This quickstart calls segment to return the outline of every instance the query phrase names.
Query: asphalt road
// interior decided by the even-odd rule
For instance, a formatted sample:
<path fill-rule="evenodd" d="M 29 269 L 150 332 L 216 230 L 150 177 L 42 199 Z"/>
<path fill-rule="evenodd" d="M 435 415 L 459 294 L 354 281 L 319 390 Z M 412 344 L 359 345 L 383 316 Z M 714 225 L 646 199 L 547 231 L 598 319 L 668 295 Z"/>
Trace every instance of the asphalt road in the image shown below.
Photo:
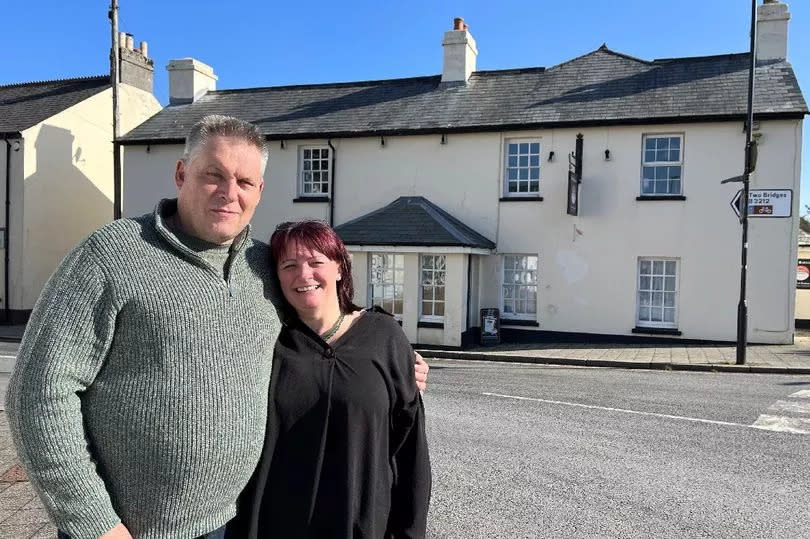
<path fill-rule="evenodd" d="M 810 431 L 810 376 L 730 374 L 557 367 L 431 360 L 430 386 L 425 401 L 434 478 L 434 486 L 429 525 L 429 537 L 656 537 L 810 538 L 810 435 L 757 428 L 753 424 Z"/>

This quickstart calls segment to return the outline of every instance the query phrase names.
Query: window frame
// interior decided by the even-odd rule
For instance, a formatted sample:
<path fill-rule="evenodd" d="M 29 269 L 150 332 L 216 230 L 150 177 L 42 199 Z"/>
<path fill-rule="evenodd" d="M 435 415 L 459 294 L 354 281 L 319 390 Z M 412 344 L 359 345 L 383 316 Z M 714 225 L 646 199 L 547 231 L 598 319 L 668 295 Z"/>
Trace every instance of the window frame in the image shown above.
<path fill-rule="evenodd" d="M 299 146 L 298 157 L 297 192 L 299 198 L 309 198 L 313 197 L 318 198 L 331 197 L 332 161 L 332 149 L 326 145 L 303 145 Z M 317 182 L 321 187 L 325 184 L 327 188 L 326 192 L 305 192 L 305 180 L 304 178 L 305 172 L 314 172 L 312 168 L 306 171 L 304 167 L 307 160 L 304 153 L 311 150 L 328 151 L 326 160 L 320 157 L 316 160 L 321 162 L 326 161 L 327 163 L 326 173 L 327 177 L 325 181 L 321 179 Z M 317 172 L 322 173 L 325 169 L 319 168 Z M 310 157 L 309 162 L 316 161 Z M 315 183 L 312 179 L 310 183 Z"/>
<path fill-rule="evenodd" d="M 642 134 L 641 147 L 641 156 L 639 194 L 643 197 L 679 197 L 683 196 L 684 188 L 684 169 L 685 137 L 684 133 L 661 132 L 663 133 L 646 133 Z M 671 167 L 676 166 L 680 167 L 679 192 L 669 192 L 661 193 L 655 192 L 655 185 L 659 180 L 653 180 L 653 192 L 645 192 L 644 187 L 645 177 L 644 172 L 645 168 Z M 656 139 L 668 138 L 669 139 L 675 138 L 679 139 L 679 161 L 646 161 L 646 148 L 647 140 L 651 138 Z M 669 188 L 671 179 L 667 178 L 667 187 Z"/>
<path fill-rule="evenodd" d="M 393 286 L 393 297 L 390 301 L 392 306 L 390 310 L 386 308 L 384 303 L 380 302 L 378 305 L 393 315 L 397 320 L 401 321 L 403 317 L 405 296 L 404 292 L 405 282 L 405 253 L 379 252 L 369 252 L 368 257 L 367 304 L 369 308 L 375 306 L 374 285 L 386 287 Z M 391 269 L 393 273 L 393 282 L 389 284 L 384 282 L 375 284 L 374 279 L 373 264 L 375 256 L 392 256 L 394 265 Z M 397 300 L 397 287 L 399 287 L 403 313 L 398 313 L 394 312 L 394 308 Z M 398 273 L 401 277 L 401 281 L 397 284 L 397 277 Z M 397 266 L 397 260 L 401 261 L 401 265 Z"/>
<path fill-rule="evenodd" d="M 679 320 L 680 272 L 681 261 L 678 257 L 645 256 L 637 258 L 636 270 L 635 319 L 636 327 L 641 328 L 672 329 L 677 329 Z M 660 307 L 662 311 L 661 321 L 641 320 L 641 292 L 646 292 L 650 294 L 660 293 L 662 297 Z M 669 308 L 674 310 L 673 321 L 669 322 L 665 321 L 665 310 Z M 674 293 L 673 307 L 666 306 L 666 293 Z M 647 261 L 651 263 L 650 274 L 642 274 L 642 264 Z M 654 271 L 654 262 L 663 262 L 663 273 L 659 274 Z M 654 288 L 654 277 L 662 277 L 662 287 L 659 291 Z M 667 262 L 675 262 L 674 275 L 667 274 Z M 674 277 L 674 290 L 667 290 L 667 277 Z M 650 277 L 650 283 L 649 288 L 642 288 L 642 277 Z M 651 297 L 648 309 L 656 308 Z"/>
<path fill-rule="evenodd" d="M 447 258 L 445 254 L 429 254 L 420 254 L 419 261 L 420 275 L 419 288 L 419 316 L 418 320 L 422 322 L 438 322 L 443 323 L 445 319 L 447 305 L 446 292 L 447 264 Z M 427 269 L 433 273 L 433 277 L 435 280 L 435 274 L 439 271 L 435 269 L 435 258 L 442 258 L 444 265 L 441 271 L 444 275 L 444 284 L 440 285 L 443 290 L 443 299 L 439 300 L 436 299 L 436 288 L 438 288 L 434 281 L 432 293 L 433 298 L 428 300 L 424 299 L 424 273 L 426 269 L 424 263 L 426 257 L 430 257 L 434 259 L 432 268 Z M 435 305 L 439 303 L 443 304 L 443 315 L 426 315 L 423 310 L 425 301 L 431 302 L 432 310 L 435 314 Z"/>
<path fill-rule="evenodd" d="M 540 259 L 539 255 L 522 253 L 504 253 L 501 255 L 500 272 L 500 301 L 501 319 L 508 321 L 515 320 L 538 321 L 539 299 L 539 289 Z M 512 257 L 534 258 L 536 262 L 534 270 L 525 270 L 535 272 L 534 286 L 535 290 L 535 313 L 517 313 L 515 312 L 507 313 L 505 307 L 506 298 L 504 292 L 506 285 L 505 279 L 507 258 Z M 533 285 L 517 285 L 513 283 L 510 286 L 516 287 L 521 286 L 528 287 Z M 513 298 L 513 303 L 521 298 Z"/>
<path fill-rule="evenodd" d="M 510 138 L 504 139 L 503 147 L 502 180 L 502 192 L 504 198 L 526 197 L 537 198 L 541 197 L 543 177 L 543 162 L 542 158 L 543 142 L 541 137 L 522 137 L 520 138 Z M 528 170 L 526 179 L 520 179 L 520 169 L 523 168 L 519 163 L 520 153 L 517 154 L 519 164 L 514 167 L 509 167 L 509 148 L 510 144 L 523 144 L 521 143 L 534 144 L 538 144 L 537 161 L 537 179 L 531 178 L 531 169 L 535 167 L 531 165 L 531 158 L 533 155 L 529 146 L 528 161 Z M 518 168 L 517 178 L 511 180 L 508 178 L 510 169 Z M 529 186 L 529 190 L 525 191 L 519 191 L 520 182 L 528 182 Z M 511 193 L 509 189 L 510 182 L 516 182 L 519 190 Z M 537 191 L 531 191 L 531 183 L 537 181 Z"/>

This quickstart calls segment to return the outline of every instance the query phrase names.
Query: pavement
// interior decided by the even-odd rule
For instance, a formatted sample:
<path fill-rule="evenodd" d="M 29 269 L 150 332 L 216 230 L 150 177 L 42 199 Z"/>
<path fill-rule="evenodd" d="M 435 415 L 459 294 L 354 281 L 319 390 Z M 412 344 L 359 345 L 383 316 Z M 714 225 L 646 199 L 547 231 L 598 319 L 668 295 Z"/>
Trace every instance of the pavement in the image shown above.
<path fill-rule="evenodd" d="M 736 347 L 732 344 L 727 345 L 611 344 L 572 343 L 506 344 L 469 349 L 462 351 L 418 350 L 426 358 L 440 358 L 574 366 L 730 372 L 794 374 L 810 374 L 810 330 L 798 330 L 793 345 L 748 345 L 745 365 L 736 365 Z M 0 539 L 29 539 L 54 538 L 56 533 L 17 459 L 10 438 L 6 415 L 0 406 Z M 5 341 L 8 348 L 21 339 L 25 326 L 0 326 L 0 342 Z M 0 355 L 0 386 L 6 386 L 9 369 L 13 364 L 11 355 Z M 0 395 L 4 394 L 5 387 L 0 387 Z M 2 354 L 15 353 L 9 349 Z"/>
<path fill-rule="evenodd" d="M 793 345 L 747 345 L 745 364 L 736 365 L 736 345 L 732 343 L 726 345 L 704 344 L 681 345 L 677 344 L 544 343 L 517 344 L 512 343 L 454 351 L 425 349 L 417 350 L 424 358 L 476 360 L 575 366 L 668 370 L 786 374 L 810 374 L 810 329 L 797 330 Z"/>

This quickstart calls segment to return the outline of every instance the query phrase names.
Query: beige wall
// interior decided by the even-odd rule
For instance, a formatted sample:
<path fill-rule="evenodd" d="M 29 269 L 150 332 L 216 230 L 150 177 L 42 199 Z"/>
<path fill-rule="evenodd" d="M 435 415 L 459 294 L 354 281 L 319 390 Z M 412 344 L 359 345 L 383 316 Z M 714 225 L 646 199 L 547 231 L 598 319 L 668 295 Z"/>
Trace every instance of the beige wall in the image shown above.
<path fill-rule="evenodd" d="M 744 141 L 741 122 L 656 126 L 604 127 L 475 134 L 449 134 L 446 144 L 440 144 L 440 135 L 386 137 L 383 147 L 378 136 L 331 141 L 337 150 L 336 225 L 380 208 L 402 195 L 423 195 L 497 244 L 497 254 L 476 257 L 474 307 L 500 307 L 501 254 L 531 254 L 539 256 L 538 319 L 540 330 L 628 335 L 636 324 L 636 276 L 639 257 L 671 257 L 679 259 L 678 328 L 687 339 L 735 340 L 736 308 L 739 288 L 740 226 L 728 204 L 739 185 L 720 185 L 721 180 L 741 173 Z M 761 121 L 758 171 L 752 176 L 752 188 L 793 188 L 794 219 L 751 219 L 749 230 L 749 339 L 754 342 L 790 342 L 792 337 L 801 137 L 801 121 Z M 296 203 L 299 147 L 312 144 L 326 144 L 326 140 L 286 141 L 286 150 L 273 141 L 263 200 L 254 219 L 254 235 L 265 239 L 279 221 L 304 217 L 328 218 L 328 203 Z M 642 135 L 649 133 L 676 133 L 684 135 L 683 201 L 639 201 Z M 129 147 L 125 161 L 125 213 L 132 215 L 151 210 L 158 196 L 172 195 L 171 172 L 181 147 L 173 146 Z M 542 146 L 541 202 L 498 202 L 502 194 L 502 159 L 506 138 L 540 137 Z M 584 173 L 580 197 L 580 216 L 566 215 L 568 155 L 579 132 L 584 134 Z M 402 324 L 411 339 L 422 339 L 406 322 Z M 604 149 L 610 149 L 611 161 L 604 161 Z M 547 162 L 548 152 L 555 151 L 555 161 Z M 358 291 L 366 284 L 358 279 Z"/>
<path fill-rule="evenodd" d="M 12 207 L 21 206 L 22 226 L 11 230 L 14 235 L 20 234 L 22 259 L 12 272 L 12 309 L 31 309 L 47 279 L 65 255 L 94 229 L 113 219 L 112 91 L 108 89 L 73 106 L 24 131 L 24 167 L 22 191 L 12 195 Z M 152 94 L 121 84 L 121 124 L 124 131 L 133 127 L 159 110 L 160 106 Z"/>

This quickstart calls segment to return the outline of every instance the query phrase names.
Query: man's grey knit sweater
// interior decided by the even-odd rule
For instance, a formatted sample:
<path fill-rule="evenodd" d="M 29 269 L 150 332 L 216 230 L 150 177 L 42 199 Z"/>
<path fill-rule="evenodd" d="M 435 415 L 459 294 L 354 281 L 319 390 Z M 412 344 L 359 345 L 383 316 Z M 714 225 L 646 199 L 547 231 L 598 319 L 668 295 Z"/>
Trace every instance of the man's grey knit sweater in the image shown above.
<path fill-rule="evenodd" d="M 234 241 L 223 269 L 210 263 L 223 255 L 181 241 L 164 220 L 176 212 L 176 201 L 162 201 L 154 215 L 116 221 L 99 229 L 69 254 L 49 281 L 35 307 L 23 339 L 7 395 L 7 413 L 19 455 L 55 524 L 75 539 L 96 538 L 122 521 L 136 539 L 192 538 L 222 526 L 235 514 L 235 500 L 255 469 L 263 442 L 272 351 L 280 326 L 273 303 L 278 296 L 266 245 L 249 239 L 249 229 Z"/>

